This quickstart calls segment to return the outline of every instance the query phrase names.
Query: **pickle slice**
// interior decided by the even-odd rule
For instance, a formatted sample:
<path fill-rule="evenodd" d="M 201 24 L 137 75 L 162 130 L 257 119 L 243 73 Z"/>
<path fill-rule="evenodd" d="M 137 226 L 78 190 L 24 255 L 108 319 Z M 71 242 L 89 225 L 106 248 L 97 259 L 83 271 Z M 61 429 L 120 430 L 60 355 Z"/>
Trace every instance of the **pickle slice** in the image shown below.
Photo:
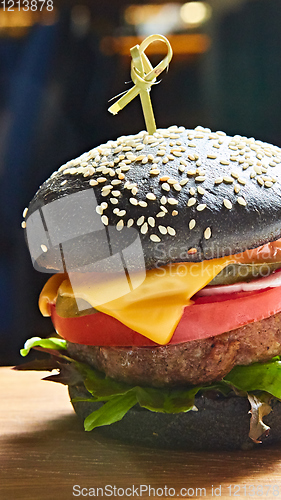
<path fill-rule="evenodd" d="M 87 315 L 91 314 L 99 312 L 91 306 L 91 304 L 84 300 L 79 298 L 79 309 L 76 299 L 73 297 L 69 297 L 58 294 L 56 302 L 56 311 L 59 316 L 66 318 L 78 317 Z"/>
<path fill-rule="evenodd" d="M 225 267 L 208 285 L 228 285 L 233 284 L 239 282 L 245 282 L 249 281 L 270 275 L 273 271 L 281 268 L 281 262 L 268 263 L 262 262 L 264 263 L 250 264 L 231 264 Z"/>
<path fill-rule="evenodd" d="M 281 262 L 276 263 L 242 264 L 231 264 L 225 267 L 208 285 L 228 285 L 240 282 L 245 282 L 267 276 L 273 272 L 273 271 L 281 268 Z M 75 298 L 71 297 L 63 296 L 59 294 L 56 301 L 56 311 L 59 316 L 67 318 L 71 318 L 83 316 L 99 312 L 86 301 L 79 298 L 79 308 Z"/>

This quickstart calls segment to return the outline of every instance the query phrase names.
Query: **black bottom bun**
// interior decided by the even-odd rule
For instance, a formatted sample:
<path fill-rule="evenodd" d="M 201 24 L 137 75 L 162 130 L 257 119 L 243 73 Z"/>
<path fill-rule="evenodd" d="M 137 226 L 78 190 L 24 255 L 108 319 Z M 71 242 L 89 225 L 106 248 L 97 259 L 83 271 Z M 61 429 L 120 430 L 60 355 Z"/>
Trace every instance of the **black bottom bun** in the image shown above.
<path fill-rule="evenodd" d="M 247 399 L 236 396 L 225 398 L 211 399 L 204 396 L 197 396 L 194 403 L 199 411 L 190 411 L 186 413 L 168 414 L 152 412 L 136 406 L 127 413 L 122 420 L 111 425 L 102 427 L 92 432 L 99 432 L 109 437 L 121 440 L 125 442 L 157 448 L 176 449 L 183 449 L 193 451 L 250 449 L 257 446 L 261 447 L 281 442 L 281 402 L 274 400 L 271 404 L 273 411 L 262 420 L 271 428 L 268 436 L 262 438 L 262 443 L 255 444 L 248 436 L 250 424 L 250 405 Z M 83 420 L 92 412 L 100 407 L 103 403 L 81 402 L 73 402 L 73 407 L 78 416 Z M 89 395 L 83 386 L 69 386 L 69 392 L 71 399 Z"/>

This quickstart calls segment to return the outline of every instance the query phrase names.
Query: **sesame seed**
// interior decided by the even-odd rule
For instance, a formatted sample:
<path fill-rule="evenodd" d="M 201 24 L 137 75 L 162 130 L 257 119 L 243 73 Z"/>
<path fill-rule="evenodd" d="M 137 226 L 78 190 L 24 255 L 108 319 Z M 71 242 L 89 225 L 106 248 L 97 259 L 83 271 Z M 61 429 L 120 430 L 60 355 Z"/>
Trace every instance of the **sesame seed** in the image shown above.
<path fill-rule="evenodd" d="M 157 235 L 153 234 L 151 235 L 150 236 L 150 240 L 154 242 L 160 242 L 161 240 Z"/>
<path fill-rule="evenodd" d="M 22 215 L 24 219 L 26 217 L 28 210 L 27 206 L 24 210 Z"/>
<path fill-rule="evenodd" d="M 223 178 L 221 177 L 217 177 L 219 178 L 215 179 L 214 184 L 219 184 L 223 182 Z"/>
<path fill-rule="evenodd" d="M 246 206 L 247 204 L 246 200 L 242 197 L 238 197 L 237 200 L 238 204 L 243 205 L 241 206 Z"/>
<path fill-rule="evenodd" d="M 163 165 L 164 164 L 168 163 L 169 159 L 166 157 L 164 157 L 162 161 Z"/>
<path fill-rule="evenodd" d="M 257 181 L 260 186 L 263 186 L 264 184 L 264 182 L 262 178 L 260 177 L 256 179 L 258 180 Z"/>
<path fill-rule="evenodd" d="M 97 179 L 98 183 L 101 183 L 106 182 L 107 179 L 104 177 L 100 177 Z"/>
<path fill-rule="evenodd" d="M 113 204 L 118 204 L 118 199 L 116 198 L 110 198 L 110 202 Z"/>
<path fill-rule="evenodd" d="M 150 171 L 150 175 L 159 175 L 160 171 L 159 169 L 153 169 Z"/>
<path fill-rule="evenodd" d="M 197 189 L 198 193 L 202 195 L 206 194 L 205 193 L 205 189 L 201 186 L 200 185 Z"/>
<path fill-rule="evenodd" d="M 147 207 L 147 202 L 146 202 L 142 200 L 141 200 L 138 202 L 139 206 L 144 207 L 144 208 Z"/>
<path fill-rule="evenodd" d="M 265 184 L 265 187 L 269 188 L 273 186 L 273 183 L 269 181 L 265 181 L 264 186 Z"/>
<path fill-rule="evenodd" d="M 210 239 L 212 233 L 211 232 L 211 228 L 209 227 L 207 227 L 204 232 L 204 237 L 206 240 Z"/>
<path fill-rule="evenodd" d="M 127 226 L 128 228 L 132 226 L 134 223 L 134 221 L 131 217 L 127 222 Z"/>
<path fill-rule="evenodd" d="M 156 216 L 157 217 L 164 217 L 166 213 L 163 211 L 161 211 L 157 213 Z"/>
<path fill-rule="evenodd" d="M 134 186 L 131 190 L 132 194 L 135 195 L 136 195 L 138 191 L 137 187 Z"/>
<path fill-rule="evenodd" d="M 164 205 L 167 203 L 167 199 L 166 196 L 162 196 L 160 200 L 160 202 L 163 206 Z"/>
<path fill-rule="evenodd" d="M 118 208 L 113 209 L 113 213 L 117 215 L 120 211 L 121 210 L 117 207 Z"/>
<path fill-rule="evenodd" d="M 101 194 L 104 198 L 105 197 L 108 196 L 111 192 L 111 190 L 110 189 L 106 189 L 102 191 Z"/>
<path fill-rule="evenodd" d="M 44 244 L 42 244 L 40 245 L 43 252 L 46 253 L 48 250 L 47 246 Z"/>
<path fill-rule="evenodd" d="M 168 211 L 166 207 L 161 205 L 160 208 L 163 212 L 167 213 Z"/>
<path fill-rule="evenodd" d="M 159 180 L 160 182 L 164 182 L 169 180 L 169 176 L 162 176 Z"/>
<path fill-rule="evenodd" d="M 137 204 L 138 206 L 138 201 L 134 198 L 130 198 L 129 201 L 131 204 L 136 206 Z"/>
<path fill-rule="evenodd" d="M 27 222 L 23 221 L 22 220 L 21 227 L 25 229 L 26 227 L 26 223 Z"/>
<path fill-rule="evenodd" d="M 151 227 L 155 227 L 155 219 L 152 217 L 148 217 L 148 223 Z"/>
<path fill-rule="evenodd" d="M 147 199 L 152 200 L 156 200 L 156 197 L 154 193 L 148 193 L 146 196 Z"/>
<path fill-rule="evenodd" d="M 162 189 L 166 191 L 170 191 L 170 187 L 168 183 L 164 182 L 161 187 L 162 187 Z"/>
<path fill-rule="evenodd" d="M 158 156 L 165 156 L 165 154 L 166 154 L 164 150 L 158 150 L 157 155 Z"/>
<path fill-rule="evenodd" d="M 208 205 L 204 204 L 199 204 L 197 207 L 197 211 L 203 211 L 206 207 Z"/>
<path fill-rule="evenodd" d="M 173 210 L 172 212 L 172 216 L 174 216 L 178 215 L 178 211 L 177 210 Z"/>
<path fill-rule="evenodd" d="M 136 157 L 135 160 L 136 162 L 144 160 L 146 157 L 145 155 L 140 155 Z"/>
<path fill-rule="evenodd" d="M 108 207 L 108 203 L 104 202 L 102 202 L 101 205 L 100 205 L 103 210 L 104 210 Z"/>
<path fill-rule="evenodd" d="M 183 179 L 182 179 L 179 184 L 181 185 L 179 186 L 185 186 L 189 181 L 189 179 L 187 178 Z"/>
<path fill-rule="evenodd" d="M 255 172 L 260 175 L 261 173 L 262 175 L 262 170 L 260 166 L 256 165 L 254 165 L 254 167 L 253 167 Z"/>
<path fill-rule="evenodd" d="M 205 176 L 197 176 L 196 178 L 195 176 L 195 181 L 198 182 L 204 182 L 205 180 Z"/>
<path fill-rule="evenodd" d="M 224 165 L 228 165 L 231 163 L 227 160 L 222 160 L 221 159 L 220 164 Z"/>
<path fill-rule="evenodd" d="M 233 183 L 233 178 L 229 177 L 230 176 L 225 176 L 224 175 L 223 180 L 226 184 L 230 184 Z"/>
<path fill-rule="evenodd" d="M 148 225 L 146 221 L 141 227 L 140 231 L 142 234 L 146 234 L 148 231 Z"/>
<path fill-rule="evenodd" d="M 189 254 L 193 254 L 197 253 L 197 249 L 195 248 L 190 248 L 187 253 Z"/>
<path fill-rule="evenodd" d="M 107 226 L 108 224 L 108 217 L 106 215 L 102 215 L 101 220 L 103 224 Z"/>
<path fill-rule="evenodd" d="M 195 159 L 194 155 L 190 154 L 189 153 L 188 157 L 191 161 L 195 161 Z"/>
<path fill-rule="evenodd" d="M 124 225 L 124 222 L 121 218 L 120 222 L 119 220 L 116 226 L 116 228 L 119 232 L 120 231 L 123 229 Z"/>
<path fill-rule="evenodd" d="M 173 189 L 178 192 L 181 191 L 181 185 L 178 183 L 174 184 L 173 185 Z"/>
<path fill-rule="evenodd" d="M 96 180 L 92 179 L 89 181 L 89 183 L 91 186 L 95 186 L 99 184 L 98 183 Z"/>
<path fill-rule="evenodd" d="M 174 198 L 168 198 L 168 200 L 167 200 L 170 205 L 176 205 L 178 204 L 178 200 L 177 200 Z"/>
<path fill-rule="evenodd" d="M 164 235 L 167 234 L 167 228 L 161 225 L 159 225 L 158 228 L 160 233 Z"/>
<path fill-rule="evenodd" d="M 145 218 L 146 217 L 142 216 L 138 218 L 137 221 L 137 225 L 140 226 L 144 223 Z"/>
<path fill-rule="evenodd" d="M 232 203 L 229 201 L 231 200 L 225 199 L 223 201 L 224 206 L 228 209 L 230 210 L 232 207 Z"/>
<path fill-rule="evenodd" d="M 181 159 L 180 162 L 181 165 L 186 166 L 189 164 L 183 159 Z"/>
<path fill-rule="evenodd" d="M 112 193 L 113 196 L 116 197 L 120 196 L 121 194 L 121 192 L 117 190 L 113 190 Z"/>
<path fill-rule="evenodd" d="M 119 179 L 122 180 L 126 177 L 125 176 L 123 173 L 120 173 L 118 176 Z"/>
<path fill-rule="evenodd" d="M 196 166 L 199 167 L 202 165 L 202 162 L 199 160 L 196 161 Z"/>
<path fill-rule="evenodd" d="M 96 212 L 100 215 L 104 214 L 103 213 L 103 208 L 101 206 L 97 206 L 96 208 Z"/>
<path fill-rule="evenodd" d="M 189 190 L 190 195 L 194 196 L 196 192 L 195 188 L 191 187 Z"/>
<path fill-rule="evenodd" d="M 193 143 L 189 143 L 188 146 L 188 147 L 192 147 L 195 148 L 196 146 L 197 145 Z"/>
<path fill-rule="evenodd" d="M 168 225 L 167 230 L 169 235 L 174 236 L 176 235 L 176 233 L 175 229 L 169 226 Z"/>
<path fill-rule="evenodd" d="M 190 198 L 187 203 L 188 208 L 189 207 L 193 206 L 196 202 L 196 198 Z"/>
<path fill-rule="evenodd" d="M 213 154 L 209 154 L 208 153 L 207 158 L 212 159 L 216 159 L 217 157 L 217 155 Z"/>
<path fill-rule="evenodd" d="M 182 152 L 181 152 L 177 150 L 171 150 L 171 152 L 174 156 L 179 157 L 181 157 L 182 156 Z"/>
<path fill-rule="evenodd" d="M 120 217 L 122 217 L 126 214 L 126 210 L 120 210 L 117 215 Z"/>
<path fill-rule="evenodd" d="M 239 177 L 239 176 L 236 172 L 232 171 L 231 174 L 231 175 L 234 179 L 238 179 Z"/>
<path fill-rule="evenodd" d="M 196 223 L 195 219 L 191 219 L 189 223 L 189 229 L 191 230 L 195 227 Z"/>
<path fill-rule="evenodd" d="M 240 178 L 237 179 L 237 180 L 241 185 L 245 185 L 246 183 L 246 181 L 244 179 Z"/>
<path fill-rule="evenodd" d="M 237 195 L 241 189 L 241 187 L 237 185 L 235 185 L 234 187 L 234 191 Z"/>

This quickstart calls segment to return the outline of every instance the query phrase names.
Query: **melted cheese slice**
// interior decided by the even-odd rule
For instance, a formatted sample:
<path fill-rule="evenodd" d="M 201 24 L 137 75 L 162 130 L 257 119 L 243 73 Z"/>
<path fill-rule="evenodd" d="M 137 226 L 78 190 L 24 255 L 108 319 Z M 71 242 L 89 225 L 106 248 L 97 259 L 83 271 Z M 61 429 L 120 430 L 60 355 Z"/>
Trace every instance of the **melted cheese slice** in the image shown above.
<path fill-rule="evenodd" d="M 146 277 L 140 285 L 129 293 L 123 281 L 117 276 L 108 280 L 105 276 L 91 273 L 70 273 L 69 278 L 65 279 L 65 275 L 54 275 L 47 283 L 43 289 L 39 301 L 39 306 L 43 315 L 50 315 L 49 303 L 53 302 L 58 293 L 62 296 L 75 298 L 79 306 L 79 298 L 87 301 L 94 308 L 115 318 L 130 328 L 157 343 L 163 345 L 169 342 L 181 318 L 185 306 L 192 304 L 191 297 L 205 286 L 225 267 L 235 261 L 233 256 L 196 263 L 187 263 L 171 264 L 161 268 L 146 271 Z M 110 296 L 118 297 L 110 301 Z"/>

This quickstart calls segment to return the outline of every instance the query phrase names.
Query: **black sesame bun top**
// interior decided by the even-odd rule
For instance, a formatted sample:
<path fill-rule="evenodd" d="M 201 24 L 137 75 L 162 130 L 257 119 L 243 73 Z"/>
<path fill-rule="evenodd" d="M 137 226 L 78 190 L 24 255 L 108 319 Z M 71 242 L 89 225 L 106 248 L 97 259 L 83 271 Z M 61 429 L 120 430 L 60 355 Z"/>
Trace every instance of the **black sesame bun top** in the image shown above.
<path fill-rule="evenodd" d="M 281 149 L 272 145 L 237 135 L 231 138 L 221 131 L 212 133 L 209 129 L 198 127 L 194 130 L 187 130 L 183 127 L 172 126 L 167 129 L 159 129 L 151 137 L 145 130 L 136 135 L 124 136 L 97 147 L 60 167 L 39 189 L 24 214 L 27 239 L 34 264 L 39 269 L 51 272 L 62 271 L 65 266 L 64 256 L 67 252 L 67 269 L 83 270 L 90 263 L 99 261 L 105 257 L 111 245 L 111 252 L 124 249 L 138 239 L 141 243 L 146 269 L 153 268 L 161 261 L 161 266 L 171 262 L 200 261 L 238 253 L 281 238 Z"/>

